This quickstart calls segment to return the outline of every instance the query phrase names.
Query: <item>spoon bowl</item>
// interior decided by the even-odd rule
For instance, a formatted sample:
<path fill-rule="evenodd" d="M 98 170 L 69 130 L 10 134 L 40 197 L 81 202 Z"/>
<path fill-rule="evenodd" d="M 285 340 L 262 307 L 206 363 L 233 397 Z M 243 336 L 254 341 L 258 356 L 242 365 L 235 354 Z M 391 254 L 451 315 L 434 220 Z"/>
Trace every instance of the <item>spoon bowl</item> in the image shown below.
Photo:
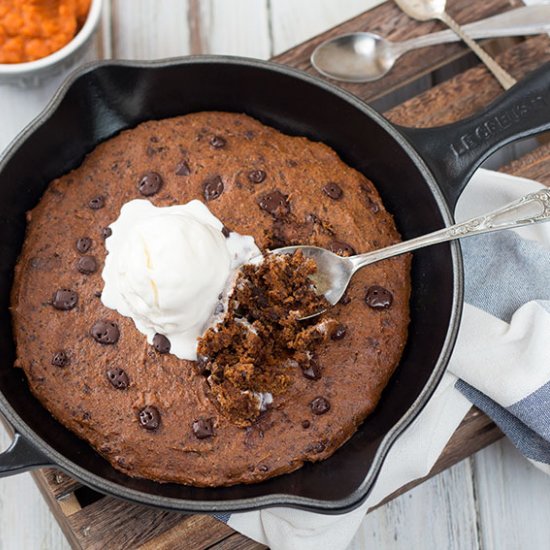
<path fill-rule="evenodd" d="M 400 54 L 392 42 L 375 33 L 365 32 L 357 32 L 339 36 L 328 40 L 319 45 L 314 51 L 311 57 L 311 62 L 315 69 L 325 76 L 348 82 L 361 82 L 375 80 L 382 77 L 390 71 Z"/>
<path fill-rule="evenodd" d="M 446 0 L 394 0 L 399 7 L 399 8 L 412 18 L 422 21 L 426 21 L 434 19 L 439 19 L 446 9 Z"/>
<path fill-rule="evenodd" d="M 360 256 L 348 257 L 342 257 L 326 249 L 320 247 L 303 245 L 298 245 L 279 248 L 272 251 L 271 254 L 292 254 L 300 250 L 305 257 L 315 261 L 317 269 L 315 273 L 310 277 L 315 287 L 317 294 L 324 295 L 325 299 L 333 306 L 341 299 L 347 288 L 352 277 L 356 270 L 354 259 Z M 319 315 L 323 311 L 320 311 L 312 315 L 302 319 L 305 319 Z"/>

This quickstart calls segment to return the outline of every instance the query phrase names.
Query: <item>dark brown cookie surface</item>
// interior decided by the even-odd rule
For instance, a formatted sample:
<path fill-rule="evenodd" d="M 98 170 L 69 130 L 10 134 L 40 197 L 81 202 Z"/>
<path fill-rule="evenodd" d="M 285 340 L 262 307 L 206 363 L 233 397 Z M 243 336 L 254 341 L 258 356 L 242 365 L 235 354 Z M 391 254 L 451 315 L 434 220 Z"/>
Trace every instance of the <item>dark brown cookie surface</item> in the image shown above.
<path fill-rule="evenodd" d="M 17 365 L 24 369 L 33 392 L 60 422 L 86 440 L 119 469 L 132 476 L 204 486 L 254 482 L 297 469 L 305 462 L 326 459 L 355 432 L 357 425 L 373 410 L 399 359 L 406 340 L 409 291 L 409 258 L 403 257 L 375 264 L 357 274 L 343 301 L 329 312 L 339 329 L 319 345 L 307 368 L 289 365 L 290 383 L 251 427 L 239 429 L 220 413 L 212 398 L 203 365 L 175 358 L 160 337 L 152 347 L 129 319 L 104 307 L 96 295 L 103 287 L 102 275 L 108 226 L 117 219 L 123 203 L 145 197 L 157 206 L 182 204 L 194 199 L 202 200 L 229 230 L 253 236 L 262 250 L 286 244 L 312 244 L 329 248 L 342 255 L 365 252 L 400 240 L 394 224 L 369 179 L 343 164 L 331 148 L 297 137 L 288 137 L 242 114 L 204 112 L 161 121 L 151 121 L 124 132 L 97 147 L 77 169 L 53 182 L 30 217 L 25 245 L 18 264 L 12 300 L 18 354 Z"/>

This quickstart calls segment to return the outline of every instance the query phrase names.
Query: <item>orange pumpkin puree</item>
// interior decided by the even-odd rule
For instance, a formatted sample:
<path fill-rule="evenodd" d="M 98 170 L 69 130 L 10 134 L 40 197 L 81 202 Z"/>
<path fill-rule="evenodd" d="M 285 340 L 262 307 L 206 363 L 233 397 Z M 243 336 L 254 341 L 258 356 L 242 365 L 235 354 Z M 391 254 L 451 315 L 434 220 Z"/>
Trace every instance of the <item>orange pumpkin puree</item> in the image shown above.
<path fill-rule="evenodd" d="M 47 56 L 65 46 L 77 33 L 85 22 L 89 9 L 91 0 L 0 0 L 0 63 L 19 63 L 33 61 Z"/>

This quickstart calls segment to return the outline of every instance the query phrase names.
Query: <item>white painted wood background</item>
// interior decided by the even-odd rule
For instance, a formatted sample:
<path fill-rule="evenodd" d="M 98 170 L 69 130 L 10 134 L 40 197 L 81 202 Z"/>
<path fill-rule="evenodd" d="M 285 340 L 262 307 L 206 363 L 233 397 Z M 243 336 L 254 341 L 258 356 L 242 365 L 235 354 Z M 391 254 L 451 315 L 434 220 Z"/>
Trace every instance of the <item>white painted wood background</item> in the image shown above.
<path fill-rule="evenodd" d="M 351 547 L 355 549 L 461 549 L 534 550 L 550 548 L 550 478 L 529 465 L 508 442 L 502 441 L 466 460 L 367 516 Z M 107 0 L 101 30 L 90 58 L 103 57 L 138 59 L 165 57 L 204 52 L 268 58 L 356 14 L 379 2 L 372 0 Z M 0 550 L 67 549 L 68 544 L 28 474 L 0 480 Z M 0 151 L 45 104 L 59 83 L 59 78 L 44 84 L 41 88 L 29 90 L 0 86 Z M 8 447 L 9 439 L 0 427 L 0 451 Z"/>

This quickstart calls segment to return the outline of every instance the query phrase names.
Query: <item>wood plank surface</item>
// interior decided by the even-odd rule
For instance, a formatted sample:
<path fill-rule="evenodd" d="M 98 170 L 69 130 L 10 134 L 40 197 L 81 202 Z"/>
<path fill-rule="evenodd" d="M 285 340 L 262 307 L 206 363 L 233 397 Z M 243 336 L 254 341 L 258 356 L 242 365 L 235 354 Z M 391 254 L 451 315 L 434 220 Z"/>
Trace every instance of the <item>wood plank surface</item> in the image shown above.
<path fill-rule="evenodd" d="M 163 0 L 159 2 L 152 2 L 148 0 L 111 0 L 112 8 L 112 18 L 110 22 L 113 58 L 122 59 L 151 59 L 165 57 L 172 57 L 189 54 L 190 33 L 188 23 L 188 0 Z"/>
<path fill-rule="evenodd" d="M 496 80 L 489 76 L 488 70 L 483 66 L 479 65 L 469 70 L 459 74 L 445 82 L 403 103 L 385 114 L 389 120 L 397 124 L 419 127 L 432 127 L 456 121 L 478 112 L 502 93 L 502 89 Z M 550 39 L 546 36 L 539 36 L 530 39 L 496 56 L 496 60 L 516 78 L 520 79 L 524 76 L 550 59 Z"/>
<path fill-rule="evenodd" d="M 201 526 L 201 516 L 184 516 L 180 514 L 134 504 L 110 497 L 105 497 L 74 513 L 67 518 L 67 522 L 78 538 L 80 545 L 88 550 L 103 550 L 107 548 L 137 548 L 169 529 L 177 523 L 190 521 L 194 521 L 196 527 Z M 201 538 L 205 536 L 205 531 L 198 531 L 196 536 Z M 225 525 L 215 521 L 217 527 L 228 529 Z M 211 540 L 216 543 L 216 535 L 212 532 Z M 196 531 L 190 528 L 189 535 Z"/>
<path fill-rule="evenodd" d="M 228 537 L 219 543 L 214 546 L 210 547 L 213 550 L 263 550 L 267 548 L 265 545 L 259 544 L 254 541 L 250 539 L 246 539 L 237 533 L 235 533 Z"/>
<path fill-rule="evenodd" d="M 404 40 L 439 30 L 444 28 L 441 23 L 433 21 L 421 23 L 412 20 L 397 8 L 393 2 L 386 2 L 371 10 L 299 45 L 291 50 L 274 57 L 275 61 L 294 66 L 312 74 L 317 75 L 309 60 L 311 54 L 316 46 L 330 37 L 358 30 L 369 30 L 392 40 Z M 385 78 L 374 82 L 357 84 L 353 83 L 337 83 L 341 86 L 369 102 L 389 93 L 420 77 L 469 53 L 469 52 L 460 42 L 430 47 L 428 56 L 425 48 L 409 52 L 400 59 L 398 67 L 393 69 Z M 466 23 L 522 5 L 519 0 L 485 0 L 481 2 L 448 2 L 448 11 L 460 23 Z"/>
<path fill-rule="evenodd" d="M 479 522 L 482 527 L 480 531 L 480 541 L 482 548 L 503 550 L 523 549 L 544 550 L 550 547 L 548 527 L 548 511 L 550 507 L 550 477 L 532 466 L 508 440 L 503 440 L 492 448 L 483 451 L 471 459 L 473 476 L 477 493 L 477 502 Z"/>
<path fill-rule="evenodd" d="M 301 48 L 303 43 L 326 32 L 328 27 L 326 22 L 331 21 L 330 26 L 334 26 L 337 22 L 344 22 L 355 18 L 368 10 L 375 3 L 367 0 L 347 0 L 343 2 L 331 0 L 302 0 L 299 4 L 294 0 L 271 0 L 270 20 L 271 26 L 272 52 L 271 56 L 280 54 L 291 48 Z"/>
<path fill-rule="evenodd" d="M 76 490 L 81 487 L 81 484 L 63 472 L 54 468 L 45 468 L 38 471 L 34 472 L 36 478 L 40 477 L 42 482 L 49 488 L 49 491 L 55 499 L 59 499 L 71 494 Z"/>
<path fill-rule="evenodd" d="M 236 2 L 227 2 L 227 0 L 203 0 L 194 3 L 200 8 L 199 17 L 201 33 L 201 50 L 195 53 L 238 55 L 243 55 L 248 57 L 267 58 L 271 55 L 271 46 L 269 24 L 269 11 L 267 7 L 267 0 L 240 0 Z"/>
<path fill-rule="evenodd" d="M 445 476 L 437 476 L 403 496 L 368 514 L 365 519 L 352 544 L 354 549 L 377 549 L 406 550 L 415 549 L 468 550 L 481 550 L 478 537 L 476 502 L 474 484 L 466 482 L 472 479 L 472 468 L 469 461 L 464 461 L 446 471 Z"/>
<path fill-rule="evenodd" d="M 540 147 L 520 158 L 511 162 L 502 168 L 503 172 L 535 180 L 550 186 L 550 171 L 548 166 L 550 157 L 550 143 L 546 143 Z"/>

